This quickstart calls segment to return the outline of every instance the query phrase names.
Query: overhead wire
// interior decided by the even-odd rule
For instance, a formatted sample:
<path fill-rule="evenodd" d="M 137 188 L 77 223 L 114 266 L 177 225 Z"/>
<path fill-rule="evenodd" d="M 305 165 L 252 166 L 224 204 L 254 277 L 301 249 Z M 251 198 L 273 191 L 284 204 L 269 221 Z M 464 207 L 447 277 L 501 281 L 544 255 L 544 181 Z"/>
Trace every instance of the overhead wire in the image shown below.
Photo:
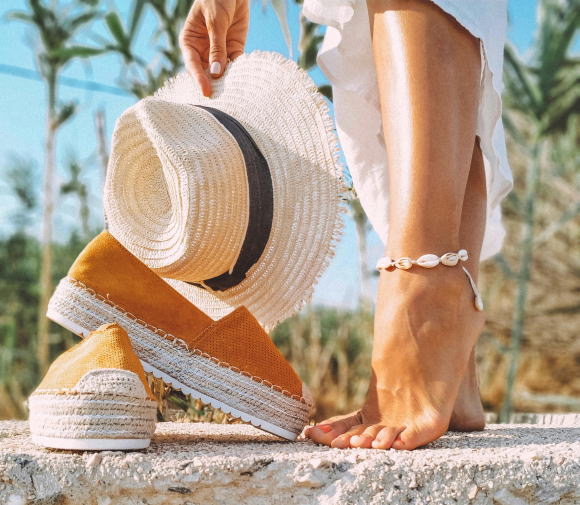
<path fill-rule="evenodd" d="M 59 79 L 59 84 L 64 86 L 120 96 L 131 96 L 130 92 L 122 88 L 104 84 L 94 81 L 61 76 Z M 0 74 L 3 74 L 30 80 L 42 82 L 43 78 L 36 70 L 9 64 L 0 63 Z"/>

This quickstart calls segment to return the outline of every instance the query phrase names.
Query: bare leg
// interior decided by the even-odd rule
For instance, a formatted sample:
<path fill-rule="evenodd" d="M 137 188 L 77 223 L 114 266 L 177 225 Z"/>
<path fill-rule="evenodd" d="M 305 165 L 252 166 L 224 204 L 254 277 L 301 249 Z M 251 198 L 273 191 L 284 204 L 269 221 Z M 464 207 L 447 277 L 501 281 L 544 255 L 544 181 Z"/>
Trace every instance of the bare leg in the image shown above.
<path fill-rule="evenodd" d="M 460 232 L 460 239 L 463 247 L 470 251 L 470 258 L 466 266 L 477 283 L 480 258 L 480 251 L 485 229 L 486 215 L 486 185 L 482 154 L 478 141 L 474 146 L 473 156 L 463 205 Z M 457 431 L 474 431 L 483 429 L 485 425 L 485 417 L 481 402 L 475 360 L 474 351 L 472 350 L 465 375 L 462 380 L 451 418 L 449 429 Z"/>
<path fill-rule="evenodd" d="M 471 255 L 468 269 L 476 276 L 485 217 L 485 184 L 480 150 L 474 139 L 479 96 L 480 62 L 479 43 L 440 9 L 426 0 L 369 0 L 369 10 L 373 24 L 373 41 L 392 192 L 389 199 L 390 233 L 385 255 L 392 257 L 410 256 L 468 249 Z M 359 412 L 311 429 L 308 434 L 315 441 L 338 447 L 365 447 L 411 449 L 425 444 L 443 434 L 449 427 L 460 388 L 468 396 L 477 385 L 468 367 L 474 344 L 483 324 L 484 316 L 473 308 L 473 295 L 462 269 L 438 267 L 381 273 L 375 320 L 371 383 L 366 403 Z M 459 402 L 462 411 L 482 409 L 477 402 Z M 460 416 L 455 415 L 453 420 L 461 430 Z M 471 419 L 464 428 L 478 424 Z"/>
<path fill-rule="evenodd" d="M 478 272 L 479 252 L 485 227 L 486 199 L 486 186 L 482 154 L 477 141 L 474 146 L 473 156 L 464 200 L 460 233 L 460 239 L 465 248 L 472 252 L 467 266 L 476 281 Z M 459 390 L 450 421 L 449 429 L 456 431 L 473 431 L 482 430 L 485 425 L 485 419 L 480 397 L 474 353 L 472 350 Z M 333 417 L 317 425 L 323 429 L 309 428 L 309 435 L 317 442 L 330 444 L 339 435 L 362 423 L 360 411 L 354 413 Z"/>

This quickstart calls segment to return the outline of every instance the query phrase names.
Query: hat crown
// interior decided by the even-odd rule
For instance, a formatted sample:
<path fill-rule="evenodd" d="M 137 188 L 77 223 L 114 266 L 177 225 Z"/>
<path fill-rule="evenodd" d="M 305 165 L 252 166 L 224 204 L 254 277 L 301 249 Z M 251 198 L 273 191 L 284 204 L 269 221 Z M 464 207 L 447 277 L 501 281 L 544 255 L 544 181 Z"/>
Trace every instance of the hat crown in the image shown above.
<path fill-rule="evenodd" d="M 113 154 L 109 166 L 107 185 L 121 186 L 134 193 L 135 209 L 126 208 L 120 200 L 106 200 L 106 212 L 110 230 L 113 235 L 121 235 L 123 229 L 134 228 L 142 217 L 131 218 L 136 212 L 146 217 L 149 226 L 139 235 L 131 235 L 135 240 L 124 242 L 124 246 L 160 275 L 189 282 L 198 282 L 227 272 L 235 262 L 244 239 L 248 218 L 248 188 L 243 155 L 235 139 L 210 113 L 191 104 L 171 102 L 156 98 L 145 98 L 129 109 L 119 118 L 113 140 Z M 129 169 L 136 164 L 141 168 L 137 171 Z"/>

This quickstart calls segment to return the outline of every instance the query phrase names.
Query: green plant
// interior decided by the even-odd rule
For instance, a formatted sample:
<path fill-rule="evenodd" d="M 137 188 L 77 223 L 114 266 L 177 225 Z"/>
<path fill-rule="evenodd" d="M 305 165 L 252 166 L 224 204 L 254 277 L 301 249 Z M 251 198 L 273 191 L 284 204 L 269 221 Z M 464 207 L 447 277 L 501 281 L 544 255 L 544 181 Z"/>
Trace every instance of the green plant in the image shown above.
<path fill-rule="evenodd" d="M 60 71 L 76 58 L 87 58 L 104 52 L 100 49 L 75 44 L 75 36 L 81 27 L 94 20 L 99 13 L 91 7 L 95 2 L 85 1 L 78 4 L 73 3 L 66 8 L 53 5 L 47 6 L 42 0 L 28 0 L 28 7 L 26 11 L 13 12 L 10 18 L 31 24 L 39 35 L 40 45 L 37 51 L 37 66 L 46 86 L 47 100 L 44 174 L 43 193 L 43 207 L 42 244 L 40 276 L 40 295 L 38 307 L 37 356 L 41 370 L 47 370 L 50 361 L 49 322 L 44 316 L 52 289 L 52 246 L 56 157 L 56 141 L 58 129 L 73 116 L 77 105 L 71 102 L 61 103 L 58 99 L 58 86 Z"/>
<path fill-rule="evenodd" d="M 127 89 L 138 98 L 142 98 L 151 94 L 164 84 L 166 79 L 178 72 L 182 68 L 181 51 L 179 45 L 179 32 L 191 5 L 190 0 L 177 0 L 173 2 L 165 0 L 134 0 L 125 26 L 116 10 L 112 10 L 104 16 L 110 39 L 100 39 L 102 51 L 118 53 L 123 59 L 124 67 L 119 78 L 121 85 Z M 158 28 L 156 33 L 151 35 L 152 41 L 156 38 L 161 41 L 158 49 L 161 59 L 151 64 L 135 52 L 135 42 L 141 20 L 147 8 L 153 12 L 158 21 Z"/>
<path fill-rule="evenodd" d="M 69 180 L 60 185 L 60 193 L 63 195 L 76 195 L 79 201 L 80 207 L 81 230 L 84 237 L 89 238 L 90 234 L 90 228 L 89 224 L 90 210 L 88 202 L 88 190 L 87 185 L 83 182 L 81 177 L 82 167 L 81 162 L 72 156 L 67 165 L 68 171 L 70 176 Z"/>

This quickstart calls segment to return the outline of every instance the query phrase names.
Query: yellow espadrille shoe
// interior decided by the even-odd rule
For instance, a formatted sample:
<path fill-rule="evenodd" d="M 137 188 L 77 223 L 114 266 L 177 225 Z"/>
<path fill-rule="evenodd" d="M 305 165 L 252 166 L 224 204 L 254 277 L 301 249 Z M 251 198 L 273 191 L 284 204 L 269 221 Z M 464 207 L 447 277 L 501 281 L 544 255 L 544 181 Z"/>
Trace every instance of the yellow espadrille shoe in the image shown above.
<path fill-rule="evenodd" d="M 130 340 L 125 330 L 116 324 L 106 324 L 89 334 L 87 338 L 58 357 L 53 363 L 41 383 L 29 398 L 29 420 L 32 439 L 36 444 L 51 448 L 81 450 L 129 450 L 149 447 L 151 437 L 155 430 L 157 404 L 145 378 L 143 367 L 132 349 Z"/>
<path fill-rule="evenodd" d="M 106 231 L 94 239 L 79 256 L 69 271 L 68 276 L 61 280 L 50 302 L 47 317 L 83 337 L 105 322 L 115 321 L 128 331 L 134 349 L 146 370 L 175 388 L 269 432 L 293 441 L 308 422 L 312 402 L 307 390 L 291 366 L 284 358 L 255 318 L 245 307 L 240 307 L 217 321 L 212 320 L 134 256 Z"/>

